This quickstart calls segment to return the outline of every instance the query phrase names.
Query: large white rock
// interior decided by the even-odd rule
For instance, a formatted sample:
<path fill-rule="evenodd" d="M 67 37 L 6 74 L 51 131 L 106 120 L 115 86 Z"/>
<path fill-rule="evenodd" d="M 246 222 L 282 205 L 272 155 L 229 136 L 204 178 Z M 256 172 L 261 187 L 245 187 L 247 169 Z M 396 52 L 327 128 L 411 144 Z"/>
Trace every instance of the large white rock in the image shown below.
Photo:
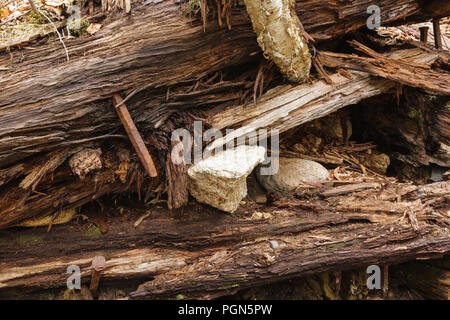
<path fill-rule="evenodd" d="M 321 182 L 329 180 L 329 173 L 325 167 L 316 162 L 304 159 L 296 158 L 291 158 L 279 157 L 279 171 L 272 175 L 261 175 L 261 166 L 256 169 L 256 175 L 258 180 L 265 189 L 280 195 L 284 195 L 296 188 L 303 182 Z"/>
<path fill-rule="evenodd" d="M 198 202 L 205 203 L 223 211 L 233 213 L 238 207 L 240 202 L 247 194 L 246 178 L 258 164 L 264 161 L 266 151 L 264 147 L 243 145 L 230 150 L 223 151 L 219 154 L 200 161 L 189 168 L 188 173 L 188 189 L 190 193 Z"/>

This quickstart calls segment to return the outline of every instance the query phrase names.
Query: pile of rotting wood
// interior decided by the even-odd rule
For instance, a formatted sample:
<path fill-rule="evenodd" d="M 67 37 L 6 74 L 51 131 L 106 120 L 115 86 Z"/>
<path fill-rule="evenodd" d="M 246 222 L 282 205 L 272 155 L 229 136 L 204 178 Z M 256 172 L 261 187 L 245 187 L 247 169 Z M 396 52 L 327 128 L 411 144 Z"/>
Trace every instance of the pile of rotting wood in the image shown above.
<path fill-rule="evenodd" d="M 85 19 L 98 27 L 91 35 L 64 37 L 64 18 L 54 25 L 63 35 L 60 42 L 51 27 L 0 48 L 0 297 L 7 298 L 22 290 L 22 296 L 49 293 L 49 297 L 66 297 L 56 294 L 66 288 L 68 265 L 80 266 L 83 285 L 91 282 L 92 258 L 102 255 L 106 260 L 99 286 L 121 288 L 127 298 L 214 298 L 228 295 L 244 289 L 293 278 L 363 268 L 375 264 L 386 267 L 417 259 L 439 259 L 450 253 L 449 215 L 450 119 L 450 53 L 432 43 L 414 40 L 392 46 L 375 32 L 366 30 L 367 1 L 353 0 L 337 6 L 328 1 L 298 1 L 292 10 L 282 11 L 293 20 L 276 28 L 293 27 L 298 33 L 293 41 L 304 49 L 288 59 L 277 59 L 277 41 L 262 32 L 252 1 L 214 3 L 207 1 L 167 1 L 135 2 L 130 9 L 107 11 L 88 5 L 82 11 Z M 256 161 L 242 178 L 247 181 L 248 195 L 237 192 L 237 208 L 222 211 L 196 201 L 206 189 L 201 183 L 193 192 L 187 163 L 174 161 L 172 150 L 181 144 L 171 136 L 176 129 L 185 129 L 193 135 L 214 128 L 224 135 L 199 146 L 208 151 L 233 143 L 237 138 L 266 138 L 253 134 L 267 128 L 267 137 L 279 133 L 279 150 L 272 150 L 270 142 L 265 152 L 290 164 L 300 159 L 312 161 L 326 171 L 327 180 L 303 182 L 285 192 L 270 189 L 252 170 L 262 159 Z M 384 25 L 415 23 L 450 15 L 450 7 L 437 1 L 398 0 L 381 2 L 381 20 Z M 439 292 L 439 298 L 449 293 L 448 283 Z M 200 129 L 193 122 L 201 121 Z"/>

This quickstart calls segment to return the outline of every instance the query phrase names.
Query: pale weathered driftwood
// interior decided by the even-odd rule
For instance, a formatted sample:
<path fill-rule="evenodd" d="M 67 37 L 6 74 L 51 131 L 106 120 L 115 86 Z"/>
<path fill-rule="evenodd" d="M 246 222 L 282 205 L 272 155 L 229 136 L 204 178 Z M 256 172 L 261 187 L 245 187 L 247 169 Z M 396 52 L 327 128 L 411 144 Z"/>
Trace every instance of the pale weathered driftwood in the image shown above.
<path fill-rule="evenodd" d="M 74 264 L 81 267 L 83 283 L 89 283 L 91 259 L 97 255 L 104 255 L 108 262 L 101 282 L 103 286 L 123 280 L 136 289 L 139 282 L 148 281 L 132 293 L 132 297 L 174 297 L 180 293 L 186 298 L 210 298 L 229 294 L 237 290 L 269 282 L 322 272 L 351 269 L 376 264 L 398 263 L 419 258 L 435 258 L 450 253 L 450 242 L 446 209 L 449 201 L 449 183 L 438 183 L 421 187 L 380 181 L 379 185 L 373 188 L 340 196 L 320 198 L 281 200 L 269 206 L 252 204 L 241 207 L 234 217 L 197 204 L 185 208 L 197 214 L 169 214 L 166 209 L 152 208 L 150 216 L 135 229 L 133 219 L 108 218 L 109 231 L 102 235 L 88 234 L 86 225 L 71 224 L 55 226 L 49 234 L 45 228 L 22 230 L 5 230 L 0 233 L 0 297 L 8 297 L 9 289 L 24 288 L 31 291 L 49 288 L 66 288 L 67 267 Z M 255 211 L 268 213 L 270 218 L 261 220 L 251 217 Z M 270 240 L 278 242 L 278 248 L 270 248 Z M 107 211 L 115 211 L 108 206 Z M 413 227 L 416 220 L 418 228 Z"/>

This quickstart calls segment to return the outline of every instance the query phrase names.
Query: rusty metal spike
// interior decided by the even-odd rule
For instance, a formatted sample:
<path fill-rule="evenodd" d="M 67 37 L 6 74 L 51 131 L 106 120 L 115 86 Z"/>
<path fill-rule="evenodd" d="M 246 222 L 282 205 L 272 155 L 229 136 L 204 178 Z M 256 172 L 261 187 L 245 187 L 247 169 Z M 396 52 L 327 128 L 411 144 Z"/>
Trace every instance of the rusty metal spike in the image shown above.
<path fill-rule="evenodd" d="M 133 121 L 129 113 L 127 108 L 122 99 L 118 94 L 114 94 L 112 100 L 113 104 L 124 127 L 132 143 L 134 148 L 136 151 L 143 166 L 150 177 L 157 177 L 157 172 L 154 163 L 146 146 Z"/>

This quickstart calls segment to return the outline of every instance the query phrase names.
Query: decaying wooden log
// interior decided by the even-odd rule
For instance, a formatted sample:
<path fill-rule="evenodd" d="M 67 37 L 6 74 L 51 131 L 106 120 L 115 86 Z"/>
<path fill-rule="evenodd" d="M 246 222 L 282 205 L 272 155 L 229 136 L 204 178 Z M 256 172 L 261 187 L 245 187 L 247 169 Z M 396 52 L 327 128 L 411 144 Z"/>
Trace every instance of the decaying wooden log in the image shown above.
<path fill-rule="evenodd" d="M 207 25 L 205 34 L 198 18 L 187 17 L 175 0 L 167 0 L 134 8 L 134 14 L 112 21 L 106 20 L 102 29 L 95 36 L 64 41 L 71 57 L 70 62 L 65 62 L 62 48 L 51 43 L 27 47 L 33 49 L 17 49 L 0 55 L 1 90 L 0 99 L 0 169 L 27 157 L 68 145 L 75 145 L 94 140 L 106 139 L 121 126 L 116 119 L 109 100 L 114 93 L 128 93 L 143 87 L 148 88 L 129 105 L 133 118 L 138 118 L 137 125 L 160 126 L 172 112 L 164 102 L 168 88 L 203 78 L 208 74 L 255 60 L 259 49 L 244 7 L 234 8 L 231 17 L 232 30 L 219 27 L 215 21 L 210 21 Z M 295 9 L 307 32 L 317 40 L 331 39 L 366 26 L 368 0 L 353 0 L 345 3 L 333 4 L 325 1 L 310 0 L 297 2 Z M 422 11 L 421 0 L 391 0 L 380 3 L 382 23 L 388 24 L 403 19 Z"/>
<path fill-rule="evenodd" d="M 16 225 L 29 218 L 37 218 L 57 214 L 60 210 L 75 208 L 83 204 L 96 199 L 105 194 L 135 191 L 140 193 L 142 188 L 148 199 L 148 193 L 153 191 L 161 180 L 157 178 L 144 180 L 144 174 L 137 158 L 130 151 L 127 145 L 122 143 L 108 149 L 103 149 L 100 159 L 101 168 L 96 170 L 94 174 L 89 175 L 82 179 L 78 175 L 74 174 L 68 163 L 63 161 L 84 148 L 58 150 L 36 159 L 32 162 L 16 166 L 14 171 L 4 170 L 0 171 L 0 182 L 1 186 L 0 197 L 0 229 Z M 81 165 L 90 167 L 89 158 L 86 162 L 81 161 Z M 19 176 L 20 185 L 14 183 Z M 157 164 L 162 174 L 161 165 Z"/>
<path fill-rule="evenodd" d="M 186 298 L 211 298 L 229 294 L 241 289 L 265 283 L 322 272 L 351 269 L 376 264 L 388 264 L 423 258 L 436 258 L 450 253 L 450 238 L 448 232 L 449 183 L 438 183 L 420 187 L 411 185 L 380 181 L 377 187 L 324 199 L 318 196 L 308 199 L 283 199 L 271 205 L 249 204 L 241 207 L 235 216 L 226 215 L 213 209 L 196 204 L 186 207 L 190 214 L 169 214 L 166 209 L 152 208 L 150 216 L 134 229 L 132 217 L 123 219 L 117 209 L 107 206 L 109 229 L 105 234 L 90 232 L 86 225 L 76 223 L 54 226 L 50 234 L 43 228 L 20 230 L 4 230 L 0 232 L 0 296 L 7 295 L 10 289 L 21 288 L 35 290 L 66 287 L 66 268 L 74 264 L 81 267 L 83 284 L 90 280 L 90 267 L 93 256 L 102 255 L 107 259 L 102 285 L 122 279 L 136 283 L 147 281 L 130 295 L 135 298 L 152 297 L 174 297 L 180 293 Z M 268 219 L 259 219 L 252 215 L 256 211 L 268 213 Z M 417 220 L 418 228 L 413 227 L 411 215 Z M 271 245 L 269 241 L 276 241 L 279 247 Z"/>
<path fill-rule="evenodd" d="M 393 59 L 382 55 L 356 41 L 351 41 L 351 45 L 361 52 L 370 56 L 371 58 L 356 57 L 351 55 L 339 54 L 324 52 L 320 54 L 327 56 L 325 64 L 327 65 L 330 56 L 338 59 L 329 66 L 338 67 L 338 66 L 356 70 L 363 70 L 373 75 L 393 80 L 404 85 L 426 89 L 441 94 L 450 95 L 450 89 L 448 85 L 450 81 L 450 73 L 443 70 L 440 72 L 432 71 L 430 64 L 417 63 L 413 63 L 406 61 L 402 58 Z M 347 60 L 353 60 L 350 64 Z M 339 58 L 343 58 L 343 61 Z"/>
<path fill-rule="evenodd" d="M 132 15 L 114 21 L 110 16 L 95 36 L 66 41 L 72 59 L 67 64 L 59 48 L 50 43 L 32 44 L 24 49 L 18 46 L 0 55 L 0 288 L 0 297 L 8 297 L 13 290 L 26 288 L 30 291 L 65 288 L 70 264 L 81 267 L 83 284 L 90 280 L 92 258 L 100 254 L 108 259 L 101 284 L 106 285 L 119 281 L 131 281 L 133 288 L 128 292 L 131 298 L 215 298 L 257 285 L 323 272 L 352 269 L 373 264 L 387 265 L 417 259 L 441 257 L 450 254 L 449 220 L 450 182 L 418 186 L 385 180 L 332 186 L 333 181 L 311 189 L 307 197 L 298 193 L 265 205 L 247 202 L 232 216 L 198 204 L 188 204 L 186 165 L 174 163 L 170 149 L 180 141 L 170 141 L 169 133 L 178 127 L 189 127 L 196 116 L 189 109 L 205 107 L 200 114 L 209 116 L 205 123 L 217 129 L 239 128 L 208 146 L 210 150 L 243 136 L 250 136 L 262 128 L 283 132 L 373 96 L 399 89 L 398 83 L 449 95 L 448 57 L 431 49 L 417 48 L 396 51 L 386 56 L 354 43 L 366 57 L 327 53 L 319 55 L 326 66 L 337 67 L 338 73 L 302 86 L 283 85 L 271 89 L 256 103 L 256 88 L 262 86 L 259 71 L 255 81 L 248 80 L 261 56 L 244 6 L 233 8 L 228 31 L 204 15 L 204 26 L 197 17 L 188 17 L 175 0 L 136 6 Z M 366 26 L 368 0 L 353 0 L 333 5 L 329 1 L 298 1 L 295 10 L 306 29 L 316 41 L 329 40 Z M 131 115 L 150 150 L 155 166 L 150 170 L 152 178 L 146 177 L 137 157 L 127 142 L 110 100 L 117 93 L 134 96 L 127 101 Z M 437 13 L 434 5 L 417 0 L 390 0 L 380 3 L 383 24 L 394 24 L 401 20 L 422 21 L 450 11 L 446 5 Z M 433 129 L 422 136 L 443 144 L 429 152 L 424 141 L 420 154 L 412 160 L 424 164 L 448 164 L 450 141 L 448 108 L 432 114 Z M 160 192 L 167 192 L 167 209 L 146 206 L 140 218 L 115 207 L 113 201 L 105 206 L 97 199 L 106 194 L 134 192 L 146 203 L 154 192 L 159 192 L 153 203 L 158 203 Z M 102 211 L 101 218 L 86 209 L 68 224 L 51 226 L 60 212 L 79 207 L 96 199 Z M 25 229 L 17 227 L 26 219 L 52 216 L 48 228 Z M 424 94 L 408 87 L 404 92 L 405 105 L 411 107 L 410 96 Z M 254 105 L 243 103 L 243 93 L 254 87 Z M 449 291 L 436 291 L 441 298 Z M 416 138 L 403 132 L 410 142 Z M 79 223 L 79 219 L 89 220 L 89 224 Z"/>
<path fill-rule="evenodd" d="M 136 166 L 129 172 L 124 168 L 127 178 L 123 180 L 120 168 L 122 160 L 108 161 L 111 165 L 82 181 L 76 175 L 72 175 L 63 162 L 78 149 L 66 147 L 62 152 L 57 151 L 39 158 L 33 158 L 11 167 L 0 170 L 0 195 L 3 200 L 0 204 L 0 229 L 12 226 L 32 217 L 36 218 L 53 214 L 59 210 L 74 208 L 106 193 L 139 190 L 146 190 L 147 185 L 157 186 L 157 180 L 146 181 Z M 217 140 L 209 147 L 214 148 L 237 137 L 257 132 L 261 128 L 276 129 L 283 132 L 301 124 L 326 115 L 348 105 L 357 103 L 363 99 L 389 91 L 395 87 L 395 82 L 383 79 L 373 79 L 366 73 L 353 71 L 351 80 L 336 73 L 330 77 L 334 83 L 329 85 L 322 81 L 316 81 L 312 85 L 294 86 L 284 86 L 273 89 L 263 96 L 257 105 L 245 105 L 229 108 L 214 114 L 208 121 L 216 129 L 240 126 L 234 133 Z M 158 160 L 160 167 L 165 169 L 168 183 L 169 208 L 178 208 L 187 203 L 188 195 L 186 188 L 186 168 L 168 161 L 170 145 L 169 137 L 165 137 L 164 143 L 150 142 L 153 152 L 159 151 L 160 155 Z M 437 59 L 437 55 L 432 52 L 426 52 L 421 49 L 410 49 L 393 53 L 398 58 L 405 58 L 418 64 L 431 63 Z M 107 147 L 101 158 L 116 159 L 115 151 L 109 151 Z M 197 98 L 197 94 L 187 93 L 178 97 L 187 101 Z M 214 95 L 216 87 L 212 87 L 199 95 Z M 166 121 L 166 128 L 169 132 L 176 128 Z M 21 181 L 31 180 L 26 184 Z"/>

